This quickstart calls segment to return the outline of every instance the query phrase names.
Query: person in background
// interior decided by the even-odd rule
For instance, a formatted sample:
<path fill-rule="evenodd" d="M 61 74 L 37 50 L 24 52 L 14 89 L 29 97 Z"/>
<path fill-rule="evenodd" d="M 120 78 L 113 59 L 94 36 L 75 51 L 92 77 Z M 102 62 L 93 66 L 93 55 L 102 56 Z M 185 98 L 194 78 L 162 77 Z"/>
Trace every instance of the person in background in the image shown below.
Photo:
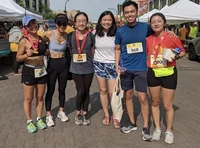
<path fill-rule="evenodd" d="M 55 30 L 47 31 L 44 37 L 44 40 L 49 43 L 49 50 L 50 54 L 49 57 L 47 70 L 48 72 L 47 91 L 45 99 L 46 113 L 46 122 L 48 127 L 54 126 L 55 124 L 51 115 L 51 112 L 52 98 L 55 91 L 56 83 L 57 79 L 58 81 L 59 101 L 59 110 L 57 114 L 57 117 L 61 119 L 62 122 L 66 122 L 70 120 L 64 111 L 65 100 L 66 98 L 65 92 L 67 83 L 68 71 L 69 73 L 68 62 L 67 58 L 65 55 L 67 48 L 68 41 L 67 39 L 67 35 L 65 31 L 68 23 L 68 19 L 66 15 L 64 14 L 57 14 L 55 18 L 56 29 Z"/>
<path fill-rule="evenodd" d="M 181 23 L 180 28 L 178 31 L 179 35 L 179 38 L 184 46 L 185 43 L 187 34 L 187 31 L 188 33 L 187 29 L 186 29 L 184 24 L 182 24 Z"/>
<path fill-rule="evenodd" d="M 197 36 L 198 30 L 197 26 L 197 22 L 195 22 L 191 25 L 193 26 L 190 26 L 189 39 L 195 39 Z"/>
<path fill-rule="evenodd" d="M 37 35 L 38 27 L 37 21 L 36 21 L 34 17 L 30 16 L 26 16 L 23 18 L 23 22 L 26 27 L 27 31 L 27 36 L 21 39 L 19 43 L 19 47 L 16 58 L 18 62 L 24 62 L 24 65 L 22 71 L 22 80 L 24 91 L 24 111 L 26 115 L 27 121 L 27 129 L 29 133 L 33 133 L 37 131 L 37 129 L 45 129 L 46 125 L 43 121 L 41 117 L 42 117 L 43 107 L 44 105 L 43 96 L 45 92 L 46 85 L 47 79 L 47 74 L 46 69 L 44 65 L 43 56 L 47 54 L 48 54 L 48 52 L 45 44 L 41 37 Z M 36 97 L 36 112 L 37 114 L 36 123 L 33 122 L 31 114 L 32 102 L 34 97 L 34 93 Z"/>
<path fill-rule="evenodd" d="M 150 20 L 150 24 L 154 34 L 148 37 L 146 41 L 147 49 L 147 64 L 148 68 L 147 77 L 147 81 L 152 102 L 152 114 L 153 118 L 156 128 L 153 133 L 153 140 L 159 141 L 161 136 L 160 117 L 160 102 L 162 96 L 162 100 L 166 113 L 166 119 L 167 125 L 165 135 L 165 142 L 171 145 L 174 141 L 173 126 L 174 115 L 173 104 L 174 96 L 177 85 L 177 77 L 176 60 L 183 57 L 185 55 L 185 51 L 180 40 L 177 38 L 170 38 L 164 30 L 166 24 L 166 20 L 165 16 L 161 13 L 156 13 L 151 16 Z M 180 48 L 177 50 L 180 50 L 174 58 L 169 61 L 164 59 L 163 53 L 165 49 L 166 50 L 177 49 L 175 48 Z"/>
<path fill-rule="evenodd" d="M 72 77 L 75 83 L 76 88 L 77 92 L 76 101 L 76 111 L 75 124 L 79 125 L 83 124 L 84 125 L 89 125 L 91 122 L 88 113 L 90 87 L 93 79 L 94 70 L 93 67 L 93 63 L 94 41 L 94 35 L 90 32 L 88 32 L 87 27 L 86 29 L 88 22 L 88 17 L 86 13 L 82 12 L 78 12 L 75 17 L 76 31 L 72 32 L 69 36 L 69 45 L 70 51 L 72 58 L 70 68 L 70 72 L 72 73 Z"/>
<path fill-rule="evenodd" d="M 111 11 L 104 11 L 99 17 L 95 32 L 95 44 L 94 65 L 94 69 L 99 87 L 101 104 L 104 112 L 104 116 L 102 122 L 105 126 L 110 124 L 110 117 L 108 108 L 108 94 L 112 99 L 112 95 L 115 84 L 115 80 L 117 76 L 117 74 L 115 70 L 115 50 L 114 52 L 115 44 L 114 44 L 116 29 L 117 31 L 117 27 L 114 16 Z M 113 123 L 115 128 L 120 128 L 120 126 L 117 120 L 113 116 Z"/>
<path fill-rule="evenodd" d="M 18 49 L 18 46 L 19 42 L 23 36 L 23 34 L 21 30 L 22 26 L 22 22 L 15 22 L 14 25 L 14 27 L 10 30 L 9 35 L 10 48 L 12 53 L 13 65 L 13 71 L 14 75 L 19 75 L 22 73 L 19 70 L 20 66 L 20 62 L 17 62 L 16 57 Z"/>

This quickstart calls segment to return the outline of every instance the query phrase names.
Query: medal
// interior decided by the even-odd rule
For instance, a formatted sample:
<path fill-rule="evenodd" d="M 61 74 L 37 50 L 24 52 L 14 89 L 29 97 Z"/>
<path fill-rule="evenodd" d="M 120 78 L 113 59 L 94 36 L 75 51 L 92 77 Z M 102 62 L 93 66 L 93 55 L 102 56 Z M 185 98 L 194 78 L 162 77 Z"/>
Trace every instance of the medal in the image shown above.
<path fill-rule="evenodd" d="M 82 55 L 80 53 L 78 56 L 78 60 L 82 60 Z"/>
<path fill-rule="evenodd" d="M 34 48 L 33 51 L 33 53 L 38 54 L 38 48 Z"/>
<path fill-rule="evenodd" d="M 155 61 L 154 60 L 153 65 L 157 65 L 157 61 Z"/>

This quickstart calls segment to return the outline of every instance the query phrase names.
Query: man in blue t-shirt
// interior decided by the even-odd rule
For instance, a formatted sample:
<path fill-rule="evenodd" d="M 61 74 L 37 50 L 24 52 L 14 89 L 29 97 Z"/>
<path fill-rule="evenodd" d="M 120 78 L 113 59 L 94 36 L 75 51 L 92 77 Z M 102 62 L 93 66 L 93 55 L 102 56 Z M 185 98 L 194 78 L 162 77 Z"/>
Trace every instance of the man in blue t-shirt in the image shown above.
<path fill-rule="evenodd" d="M 133 130 L 137 130 L 137 126 L 134 117 L 134 109 L 132 100 L 133 94 L 134 83 L 141 106 L 141 110 L 144 122 L 144 127 L 142 131 L 143 136 L 143 140 L 151 140 L 150 132 L 148 124 L 149 118 L 149 104 L 147 98 L 147 76 L 146 53 L 146 37 L 152 34 L 152 32 L 148 24 L 139 22 L 136 22 L 136 18 L 138 14 L 138 4 L 133 1 L 127 1 L 122 6 L 124 16 L 128 24 L 123 26 L 117 30 L 115 42 L 116 45 L 115 48 L 116 71 L 125 70 L 125 71 L 121 76 L 121 80 L 122 88 L 125 92 L 126 105 L 129 117 L 131 124 L 121 128 L 122 132 L 127 133 L 131 132 Z"/>

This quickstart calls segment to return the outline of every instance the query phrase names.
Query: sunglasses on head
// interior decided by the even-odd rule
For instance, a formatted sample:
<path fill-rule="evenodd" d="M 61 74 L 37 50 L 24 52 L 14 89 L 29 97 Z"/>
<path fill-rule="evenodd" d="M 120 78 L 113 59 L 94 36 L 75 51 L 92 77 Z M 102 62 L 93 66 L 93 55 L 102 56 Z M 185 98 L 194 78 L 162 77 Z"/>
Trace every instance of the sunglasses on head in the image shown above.
<path fill-rule="evenodd" d="M 60 26 L 65 26 L 63 27 L 67 26 L 67 23 L 66 22 L 57 22 L 57 24 L 60 28 Z"/>

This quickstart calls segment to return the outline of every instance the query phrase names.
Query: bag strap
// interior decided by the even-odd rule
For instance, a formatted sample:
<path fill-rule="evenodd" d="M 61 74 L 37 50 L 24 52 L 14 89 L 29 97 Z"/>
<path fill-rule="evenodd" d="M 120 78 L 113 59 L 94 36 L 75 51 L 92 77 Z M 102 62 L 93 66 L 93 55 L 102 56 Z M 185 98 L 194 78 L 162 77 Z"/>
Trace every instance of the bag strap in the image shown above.
<path fill-rule="evenodd" d="M 118 73 L 115 84 L 114 91 L 118 91 L 116 90 L 121 89 L 121 85 L 120 82 L 121 84 L 120 73 Z"/>

